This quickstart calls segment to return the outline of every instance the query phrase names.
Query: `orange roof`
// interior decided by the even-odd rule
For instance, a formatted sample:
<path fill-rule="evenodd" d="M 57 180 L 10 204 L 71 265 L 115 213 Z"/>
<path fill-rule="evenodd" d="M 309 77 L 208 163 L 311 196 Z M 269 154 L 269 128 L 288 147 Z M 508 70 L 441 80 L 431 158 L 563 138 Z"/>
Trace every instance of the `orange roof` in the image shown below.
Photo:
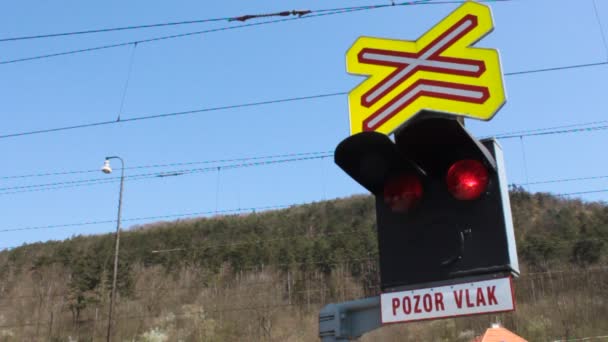
<path fill-rule="evenodd" d="M 474 339 L 473 342 L 528 342 L 528 341 L 515 334 L 504 328 L 500 327 L 491 327 L 493 328 L 488 328 L 484 334 Z"/>

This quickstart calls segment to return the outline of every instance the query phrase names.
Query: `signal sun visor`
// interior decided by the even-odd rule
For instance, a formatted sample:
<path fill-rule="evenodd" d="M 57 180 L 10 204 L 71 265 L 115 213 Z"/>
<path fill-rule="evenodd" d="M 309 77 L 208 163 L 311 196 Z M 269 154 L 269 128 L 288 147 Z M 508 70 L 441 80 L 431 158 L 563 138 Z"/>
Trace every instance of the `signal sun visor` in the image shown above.
<path fill-rule="evenodd" d="M 386 181 L 398 175 L 410 173 L 424 176 L 425 172 L 417 165 L 403 156 L 389 137 L 381 133 L 370 131 L 355 134 L 345 139 L 337 146 L 334 157 L 335 163 L 360 184 L 374 194 L 382 194 Z"/>

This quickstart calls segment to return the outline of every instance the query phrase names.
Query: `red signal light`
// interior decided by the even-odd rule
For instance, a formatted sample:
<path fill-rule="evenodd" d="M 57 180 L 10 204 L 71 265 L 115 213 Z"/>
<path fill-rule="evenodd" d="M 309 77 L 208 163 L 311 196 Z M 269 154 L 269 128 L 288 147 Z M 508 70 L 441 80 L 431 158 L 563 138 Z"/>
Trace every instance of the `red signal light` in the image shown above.
<path fill-rule="evenodd" d="M 488 171 L 482 162 L 475 160 L 461 160 L 454 163 L 448 170 L 446 180 L 448 190 L 456 199 L 463 200 L 473 200 L 479 198 L 486 189 L 488 184 L 489 178 Z"/>
<path fill-rule="evenodd" d="M 403 175 L 392 179 L 385 184 L 384 189 L 384 201 L 386 205 L 390 207 L 393 211 L 406 212 L 417 204 L 422 197 L 423 191 L 422 183 L 418 176 L 411 175 Z"/>

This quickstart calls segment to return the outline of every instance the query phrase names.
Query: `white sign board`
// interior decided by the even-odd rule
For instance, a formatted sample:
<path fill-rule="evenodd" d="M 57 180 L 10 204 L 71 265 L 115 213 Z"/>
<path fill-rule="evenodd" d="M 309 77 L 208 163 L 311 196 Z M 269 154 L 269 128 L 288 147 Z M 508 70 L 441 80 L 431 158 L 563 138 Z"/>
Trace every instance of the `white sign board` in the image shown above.
<path fill-rule="evenodd" d="M 510 311 L 515 309 L 511 277 L 503 278 L 429 288 L 387 293 L 381 294 L 381 318 L 383 324 L 433 319 L 469 315 Z"/>

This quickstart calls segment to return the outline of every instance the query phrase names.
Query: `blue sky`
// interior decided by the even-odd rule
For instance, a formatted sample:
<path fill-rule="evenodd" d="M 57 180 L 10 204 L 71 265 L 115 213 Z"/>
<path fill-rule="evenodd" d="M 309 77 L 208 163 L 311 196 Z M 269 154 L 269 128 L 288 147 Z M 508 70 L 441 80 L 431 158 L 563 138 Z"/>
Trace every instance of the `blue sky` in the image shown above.
<path fill-rule="evenodd" d="M 349 91 L 363 79 L 345 73 L 345 52 L 360 35 L 414 40 L 459 5 L 451 4 L 392 7 L 269 24 L 149 43 L 130 46 L 12 64 L 0 64 L 1 135 L 117 119 L 131 58 L 133 62 L 121 118 L 128 118 L 297 97 Z M 118 182 L 52 189 L 14 187 L 92 179 L 113 179 L 99 172 L 20 178 L 12 176 L 99 169 L 106 155 L 121 155 L 127 167 L 330 151 L 349 134 L 346 95 L 233 109 L 33 135 L 0 139 L 3 164 L 0 182 L 0 249 L 28 242 L 65 239 L 70 236 L 114 231 L 114 223 L 20 230 L 15 229 L 116 219 Z M 296 204 L 366 192 L 335 167 L 331 157 L 301 161 L 201 172 L 172 177 L 156 177 L 124 182 L 123 228 L 156 220 L 135 218 Z M 505 73 L 608 61 L 608 54 L 597 17 L 608 37 L 608 0 L 596 0 L 597 16 L 592 1 L 536 0 L 491 2 L 496 29 L 477 46 L 499 48 Z M 0 38 L 111 27 L 268 13 L 287 10 L 320 9 L 390 3 L 386 1 L 263 1 L 247 2 L 157 1 L 51 2 L 26 0 L 4 4 L 0 17 Z M 508 101 L 491 122 L 467 121 L 467 127 L 478 136 L 606 120 L 608 65 L 504 77 Z M 500 141 L 505 152 L 509 182 L 520 183 L 608 175 L 604 146 L 608 146 L 606 130 L 506 139 Z M 242 25 L 238 22 L 222 22 L 23 41 L 0 42 L 0 61 L 181 33 Z M 568 193 L 608 189 L 606 177 L 594 180 L 529 185 L 529 190 Z M 231 161 L 223 164 L 198 164 L 159 168 L 126 169 L 128 175 L 235 164 Z M 579 195 L 587 201 L 607 201 L 608 191 Z M 248 20 L 251 24 L 276 18 Z"/>

